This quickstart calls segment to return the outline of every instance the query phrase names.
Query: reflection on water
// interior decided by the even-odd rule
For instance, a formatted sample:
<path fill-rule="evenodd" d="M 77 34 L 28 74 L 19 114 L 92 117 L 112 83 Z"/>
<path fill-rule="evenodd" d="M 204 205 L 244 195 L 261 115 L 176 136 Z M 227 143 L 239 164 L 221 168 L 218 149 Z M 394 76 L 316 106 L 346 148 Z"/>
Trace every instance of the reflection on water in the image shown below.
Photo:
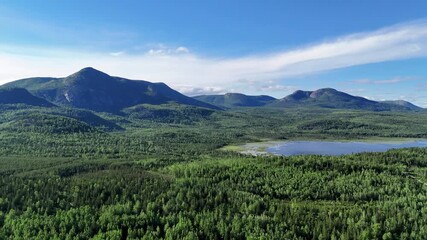
<path fill-rule="evenodd" d="M 293 141 L 280 143 L 274 146 L 267 148 L 267 152 L 277 155 L 286 155 L 284 156 L 299 155 L 315 154 L 324 155 L 339 155 L 355 153 L 366 152 L 383 152 L 395 148 L 423 147 L 427 147 L 427 140 L 416 140 L 418 141 L 394 142 L 336 142 L 314 141 Z"/>

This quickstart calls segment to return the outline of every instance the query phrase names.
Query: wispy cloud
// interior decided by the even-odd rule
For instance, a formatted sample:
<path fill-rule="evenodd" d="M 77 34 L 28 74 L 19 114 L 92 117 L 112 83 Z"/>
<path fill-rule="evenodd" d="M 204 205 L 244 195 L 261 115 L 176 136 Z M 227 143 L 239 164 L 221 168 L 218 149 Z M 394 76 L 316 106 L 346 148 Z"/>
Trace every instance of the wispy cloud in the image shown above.
<path fill-rule="evenodd" d="M 348 93 L 357 95 L 364 94 L 366 91 L 366 89 L 360 88 L 352 88 L 350 89 L 344 89 L 343 91 Z"/>
<path fill-rule="evenodd" d="M 360 84 L 392 84 L 410 81 L 417 80 L 421 79 L 417 77 L 396 77 L 394 78 L 381 80 L 365 79 L 359 79 L 350 81 L 351 83 Z"/>
<path fill-rule="evenodd" d="M 427 56 L 427 21 L 420 21 L 388 27 L 371 32 L 353 34 L 328 41 L 283 51 L 231 58 L 223 57 L 208 57 L 190 51 L 188 47 L 182 46 L 170 47 L 161 45 L 153 48 L 143 53 L 130 53 L 126 50 L 112 53 L 80 51 L 73 49 L 61 49 L 8 46 L 0 46 L 0 66 L 5 66 L 0 69 L 0 83 L 24 77 L 37 76 L 65 76 L 83 67 L 92 66 L 111 74 L 136 79 L 144 79 L 157 82 L 163 82 L 175 86 L 186 86 L 196 89 L 188 92 L 202 91 L 207 85 L 214 89 L 241 89 L 246 84 L 256 85 L 259 89 L 286 90 L 288 87 L 281 87 L 280 82 L 287 79 L 335 69 L 344 68 L 357 65 Z M 389 80 L 374 80 L 379 84 L 394 83 L 405 79 L 391 79 Z"/>
<path fill-rule="evenodd" d="M 298 87 L 294 86 L 290 86 L 278 84 L 275 84 L 271 85 L 263 85 L 255 89 L 261 92 L 282 92 L 286 93 L 291 91 L 295 91 L 299 89 Z"/>
<path fill-rule="evenodd" d="M 123 25 L 119 26 L 111 23 L 103 25 L 84 24 L 73 21 L 67 24 L 61 25 L 53 21 L 44 21 L 34 17 L 32 14 L 27 14 L 0 6 L 0 41 L 9 40 L 9 41 L 25 43 L 31 42 L 41 45 L 70 46 L 78 46 L 85 49 L 106 49 L 118 47 L 128 44 L 131 44 L 139 40 L 141 36 L 136 32 Z M 15 35 L 19 36 L 19 38 L 13 37 Z"/>
<path fill-rule="evenodd" d="M 116 57 L 120 56 L 125 54 L 125 51 L 119 51 L 117 52 L 111 52 L 110 55 Z"/>
<path fill-rule="evenodd" d="M 427 91 L 427 83 L 421 83 L 416 85 L 416 90 L 419 91 Z"/>
<path fill-rule="evenodd" d="M 165 47 L 153 48 L 148 50 L 147 53 L 147 54 L 152 55 L 161 55 L 165 56 L 167 55 L 182 54 L 186 54 L 190 53 L 190 51 L 187 47 L 181 46 L 180 46 L 176 48 L 172 48 L 164 46 Z"/>

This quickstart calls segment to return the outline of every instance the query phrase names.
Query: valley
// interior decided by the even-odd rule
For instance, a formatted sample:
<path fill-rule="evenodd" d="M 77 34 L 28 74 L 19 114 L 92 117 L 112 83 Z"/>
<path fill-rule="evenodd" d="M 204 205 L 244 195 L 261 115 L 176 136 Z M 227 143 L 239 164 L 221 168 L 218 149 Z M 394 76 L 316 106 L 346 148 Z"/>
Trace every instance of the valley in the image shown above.
<path fill-rule="evenodd" d="M 335 141 L 366 141 L 372 139 L 427 139 L 427 112 L 423 109 L 370 101 L 330 89 L 308 92 L 299 92 L 279 100 L 264 96 L 247 98 L 242 93 L 222 96 L 189 98 L 162 84 L 124 80 L 89 68 L 65 78 L 37 78 L 9 83 L 0 89 L 0 239 L 274 239 L 420 239 L 427 234 L 427 209 L 425 196 L 427 177 L 427 147 L 394 149 L 384 152 L 361 153 L 337 156 L 303 155 L 295 156 L 249 155 L 236 152 L 233 146 L 270 139 L 276 141 L 312 140 Z M 113 84 L 112 89 L 134 87 L 140 91 L 129 97 L 118 91 L 110 95 L 107 82 Z M 315 97 L 306 98 L 314 93 Z"/>

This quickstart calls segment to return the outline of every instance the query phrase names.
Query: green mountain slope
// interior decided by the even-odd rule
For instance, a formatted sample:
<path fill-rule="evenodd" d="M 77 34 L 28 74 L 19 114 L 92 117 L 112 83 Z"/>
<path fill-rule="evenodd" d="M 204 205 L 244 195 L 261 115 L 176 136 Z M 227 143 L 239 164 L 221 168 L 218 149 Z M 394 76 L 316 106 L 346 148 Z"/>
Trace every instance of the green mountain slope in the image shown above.
<path fill-rule="evenodd" d="M 217 109 L 217 107 L 207 104 L 186 96 L 172 89 L 163 83 L 153 83 L 145 81 L 133 80 L 117 77 L 113 77 L 107 74 L 92 68 L 85 68 L 65 78 L 32 78 L 20 80 L 6 84 L 4 87 L 18 87 L 25 88 L 32 93 L 37 96 L 58 104 L 62 105 L 107 112 L 117 112 L 124 108 L 140 104 L 162 104 L 172 102 L 188 105 Z"/>
<path fill-rule="evenodd" d="M 37 116 L 44 119 L 50 119 L 54 118 L 59 119 L 59 118 L 64 119 L 64 118 L 79 122 L 83 125 L 85 124 L 97 129 L 109 131 L 116 130 L 125 130 L 120 126 L 115 123 L 115 122 L 107 120 L 91 111 L 87 110 L 73 108 L 53 107 L 46 107 L 32 106 L 21 104 L 0 104 L 0 125 L 9 123 L 13 122 L 18 123 L 20 119 L 25 119 L 29 116 Z M 46 125 L 47 128 L 52 126 Z M 37 123 L 43 122 L 42 120 Z"/>
<path fill-rule="evenodd" d="M 43 133 L 54 133 L 63 134 L 94 132 L 98 132 L 98 129 L 88 124 L 73 118 L 66 117 L 57 115 L 53 115 L 40 113 L 32 113 L 24 115 L 20 115 L 11 121 L 0 125 L 0 130 L 13 132 L 14 133 L 24 132 Z"/>
<path fill-rule="evenodd" d="M 275 98 L 268 96 L 263 95 L 259 96 L 250 96 L 238 93 L 228 93 L 224 95 L 204 95 L 193 97 L 200 101 L 221 107 L 226 107 L 230 108 L 235 107 L 256 107 L 263 106 L 276 100 Z"/>
<path fill-rule="evenodd" d="M 179 124 L 193 124 L 200 121 L 208 119 L 208 118 L 214 111 L 210 109 L 197 107 L 178 104 L 165 104 L 159 105 L 141 104 L 123 110 L 127 117 L 132 120 L 148 120 L 156 122 L 172 123 Z"/>
<path fill-rule="evenodd" d="M 48 107 L 52 107 L 55 106 L 51 103 L 41 98 L 34 96 L 25 89 L 21 88 L 6 88 L 4 89 L 0 89 L 0 104 L 24 104 L 34 106 Z"/>
<path fill-rule="evenodd" d="M 392 100 L 390 101 L 382 101 L 382 103 L 393 105 L 404 107 L 413 110 L 420 110 L 424 109 L 411 103 L 407 101 L 401 100 Z"/>

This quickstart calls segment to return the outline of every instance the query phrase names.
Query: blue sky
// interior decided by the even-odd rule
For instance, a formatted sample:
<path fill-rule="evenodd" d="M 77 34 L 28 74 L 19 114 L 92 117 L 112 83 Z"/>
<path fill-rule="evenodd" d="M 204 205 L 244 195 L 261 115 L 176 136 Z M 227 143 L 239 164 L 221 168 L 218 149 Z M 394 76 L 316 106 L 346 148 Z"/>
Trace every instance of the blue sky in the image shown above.
<path fill-rule="evenodd" d="M 267 94 L 277 97 L 282 97 L 298 89 L 312 90 L 324 87 L 332 87 L 354 94 L 378 100 L 389 99 L 405 99 L 427 108 L 427 10 L 427 1 L 370 0 L 344 1 L 340 0 L 286 1 L 230 1 L 188 1 L 106 1 L 77 0 L 59 1 L 0 0 L 0 66 L 7 66 L 0 69 L 0 83 L 26 77 L 39 76 L 66 76 L 86 66 L 92 66 L 113 75 L 156 82 L 164 82 L 186 94 L 191 95 L 230 92 L 241 92 L 249 94 Z"/>

